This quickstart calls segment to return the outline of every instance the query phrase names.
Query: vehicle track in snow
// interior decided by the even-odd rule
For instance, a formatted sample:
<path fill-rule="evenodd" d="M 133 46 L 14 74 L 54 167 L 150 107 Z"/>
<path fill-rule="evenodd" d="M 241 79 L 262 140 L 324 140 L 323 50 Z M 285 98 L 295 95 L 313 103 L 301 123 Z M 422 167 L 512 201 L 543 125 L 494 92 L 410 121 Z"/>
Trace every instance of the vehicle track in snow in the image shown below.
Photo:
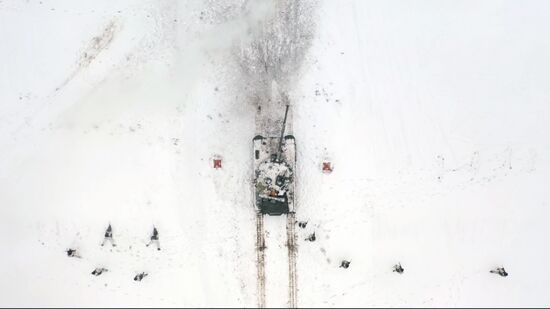
<path fill-rule="evenodd" d="M 277 246 L 266 247 L 266 233 L 274 232 L 275 231 L 266 230 L 264 226 L 264 215 L 259 212 L 258 211 L 256 220 L 257 236 L 256 250 L 257 254 L 257 274 L 258 296 L 258 307 L 262 308 L 266 308 L 266 292 L 269 293 L 266 289 L 266 282 L 270 277 L 268 272 L 266 277 L 266 268 L 265 266 L 266 260 L 269 261 L 270 255 L 266 254 L 266 251 L 278 250 Z M 291 212 L 286 216 L 286 242 L 282 247 L 287 249 L 288 258 L 287 262 L 288 270 L 288 297 L 287 304 L 289 308 L 297 308 L 297 270 L 296 266 L 297 250 L 296 242 L 297 238 L 295 228 L 296 221 L 295 218 L 295 213 Z M 273 253 L 271 257 L 272 259 L 275 255 Z"/>
<path fill-rule="evenodd" d="M 257 256 L 257 273 L 258 295 L 258 308 L 265 308 L 265 235 L 263 223 L 263 215 L 258 211 L 256 220 L 257 236 L 256 248 Z"/>
<path fill-rule="evenodd" d="M 295 223 L 296 225 L 295 214 L 296 213 L 292 212 L 287 215 L 287 242 L 289 265 L 289 308 L 297 308 L 297 280 L 296 257 L 297 253 Z"/>

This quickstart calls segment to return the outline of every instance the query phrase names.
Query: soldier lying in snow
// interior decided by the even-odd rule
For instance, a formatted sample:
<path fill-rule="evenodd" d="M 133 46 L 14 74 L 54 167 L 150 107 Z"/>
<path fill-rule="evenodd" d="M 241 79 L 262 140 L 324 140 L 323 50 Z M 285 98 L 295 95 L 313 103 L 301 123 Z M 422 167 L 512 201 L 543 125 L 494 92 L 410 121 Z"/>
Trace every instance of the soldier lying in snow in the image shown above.
<path fill-rule="evenodd" d="M 102 243 L 101 242 L 101 246 L 104 246 L 107 241 L 110 241 L 113 247 L 117 246 L 116 245 L 113 238 L 112 229 L 111 224 L 109 224 L 106 230 L 104 235 L 104 239 Z"/>
<path fill-rule="evenodd" d="M 161 250 L 160 245 L 159 239 L 159 235 L 158 230 L 154 226 L 153 232 L 150 238 L 150 242 L 147 244 L 146 245 L 147 247 L 153 243 L 155 243 L 157 247 L 157 250 Z"/>
<path fill-rule="evenodd" d="M 109 270 L 107 269 L 102 267 L 100 268 L 95 268 L 91 274 L 95 276 L 99 276 L 100 275 L 104 272 L 106 272 Z"/>
<path fill-rule="evenodd" d="M 340 268 L 344 268 L 345 269 L 349 268 L 351 262 L 346 260 L 343 260 L 341 263 Z"/>
<path fill-rule="evenodd" d="M 508 275 L 508 274 L 503 267 L 500 267 L 490 271 L 490 273 L 498 274 L 499 275 L 503 277 L 507 277 Z"/>
<path fill-rule="evenodd" d="M 148 274 L 144 272 L 138 274 L 134 277 L 134 281 L 140 281 L 147 276 L 148 276 Z"/>
<path fill-rule="evenodd" d="M 398 272 L 396 273 L 402 274 L 404 271 L 404 267 L 403 269 L 400 263 L 399 263 L 395 265 L 394 264 L 393 271 L 394 272 Z"/>
<path fill-rule="evenodd" d="M 67 256 L 70 257 L 81 258 L 81 257 L 78 253 L 76 249 L 68 249 L 67 251 L 66 249 Z"/>

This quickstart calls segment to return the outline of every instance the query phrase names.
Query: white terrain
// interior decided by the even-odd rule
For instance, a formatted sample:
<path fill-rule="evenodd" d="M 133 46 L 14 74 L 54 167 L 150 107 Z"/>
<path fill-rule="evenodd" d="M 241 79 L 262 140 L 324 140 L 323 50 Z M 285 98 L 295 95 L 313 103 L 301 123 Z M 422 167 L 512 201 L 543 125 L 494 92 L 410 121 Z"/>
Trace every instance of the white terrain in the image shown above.
<path fill-rule="evenodd" d="M 550 307 L 549 231 L 550 227 L 550 1 L 512 1 L 209 0 L 0 0 L 0 307 L 152 307 L 289 307 Z M 277 136 L 284 113 L 280 100 L 287 96 L 291 109 L 288 126 L 296 140 L 295 219 L 308 225 L 295 227 L 295 282 L 290 284 L 286 216 L 265 216 L 265 276 L 260 280 L 252 141 L 258 130 Z M 100 246 L 109 223 L 117 246 Z M 161 250 L 147 246 L 154 226 L 158 229 Z M 332 163 L 333 173 L 322 173 L 323 161 Z M 272 118 L 257 119 L 258 105 Z M 504 266 L 508 277 L 488 272 Z M 97 277 L 91 274 L 96 267 L 108 269 Z M 221 158 L 222 168 L 213 168 L 214 158 Z M 400 274 L 392 270 L 399 262 L 405 271 Z M 67 249 L 74 249 L 80 257 L 68 257 Z M 142 272 L 149 274 L 138 282 L 133 277 Z M 340 267 L 343 260 L 351 261 L 348 268 Z M 305 241 L 314 232 L 316 241 Z"/>

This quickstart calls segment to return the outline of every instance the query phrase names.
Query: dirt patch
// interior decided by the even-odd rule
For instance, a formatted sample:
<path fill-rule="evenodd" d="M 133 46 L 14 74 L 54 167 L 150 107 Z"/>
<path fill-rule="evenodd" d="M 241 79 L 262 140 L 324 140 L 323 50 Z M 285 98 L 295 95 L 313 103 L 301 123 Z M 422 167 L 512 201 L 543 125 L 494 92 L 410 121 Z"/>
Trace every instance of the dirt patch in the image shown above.
<path fill-rule="evenodd" d="M 279 90 L 286 92 L 290 91 L 300 70 L 304 58 L 312 43 L 315 27 L 315 9 L 317 5 L 315 1 L 307 0 L 302 1 L 282 0 L 274 3 L 270 9 L 271 13 L 267 19 L 259 22 L 250 29 L 249 37 L 241 42 L 238 55 L 243 77 L 248 81 L 250 95 L 264 101 L 271 99 L 271 88 L 274 83 L 278 85 Z M 250 10 L 255 8 L 244 8 Z"/>
<path fill-rule="evenodd" d="M 98 35 L 93 37 L 88 43 L 77 62 L 76 68 L 70 74 L 56 89 L 57 92 L 64 87 L 79 74 L 84 70 L 89 67 L 100 54 L 104 50 L 111 44 L 114 38 L 116 32 L 118 28 L 116 22 L 112 20 L 103 28 L 102 32 Z"/>

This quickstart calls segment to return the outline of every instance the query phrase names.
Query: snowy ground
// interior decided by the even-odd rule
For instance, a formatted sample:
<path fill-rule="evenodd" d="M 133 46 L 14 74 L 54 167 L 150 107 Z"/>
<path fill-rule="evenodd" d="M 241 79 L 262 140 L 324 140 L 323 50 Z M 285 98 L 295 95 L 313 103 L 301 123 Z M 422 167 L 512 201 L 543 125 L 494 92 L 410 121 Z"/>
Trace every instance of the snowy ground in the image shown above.
<path fill-rule="evenodd" d="M 1 306 L 256 306 L 255 217 L 250 186 L 255 109 L 243 87 L 234 45 L 248 39 L 249 31 L 272 13 L 269 5 L 239 1 L 132 1 L 0 0 L 0 230 L 2 272 L 0 278 Z M 550 206 L 546 185 L 550 171 L 549 157 L 550 71 L 549 3 L 540 1 L 322 1 L 310 15 L 315 18 L 315 35 L 289 92 L 293 106 L 293 129 L 298 148 L 297 219 L 309 221 L 306 229 L 298 229 L 298 305 L 303 306 L 549 306 L 550 271 L 540 268 L 550 257 L 546 244 Z M 112 223 L 118 247 L 99 247 L 107 223 Z M 159 228 L 162 251 L 144 247 L 154 224 Z M 268 283 L 268 295 L 284 295 L 285 283 Z M 326 156 L 336 166 L 332 174 L 322 174 L 319 167 Z M 505 279 L 487 272 L 495 266 L 504 266 L 511 275 Z M 79 248 L 83 259 L 69 259 L 63 251 L 70 247 Z M 210 158 L 221 154 L 224 168 L 214 171 Z M 96 278 L 89 273 L 97 266 L 109 267 L 109 272 Z M 390 271 L 397 261 L 406 269 L 402 276 Z M 132 277 L 143 270 L 151 274 L 139 283 Z M 338 268 L 341 259 L 351 259 L 350 269 Z M 314 230 L 317 242 L 303 241 Z"/>

